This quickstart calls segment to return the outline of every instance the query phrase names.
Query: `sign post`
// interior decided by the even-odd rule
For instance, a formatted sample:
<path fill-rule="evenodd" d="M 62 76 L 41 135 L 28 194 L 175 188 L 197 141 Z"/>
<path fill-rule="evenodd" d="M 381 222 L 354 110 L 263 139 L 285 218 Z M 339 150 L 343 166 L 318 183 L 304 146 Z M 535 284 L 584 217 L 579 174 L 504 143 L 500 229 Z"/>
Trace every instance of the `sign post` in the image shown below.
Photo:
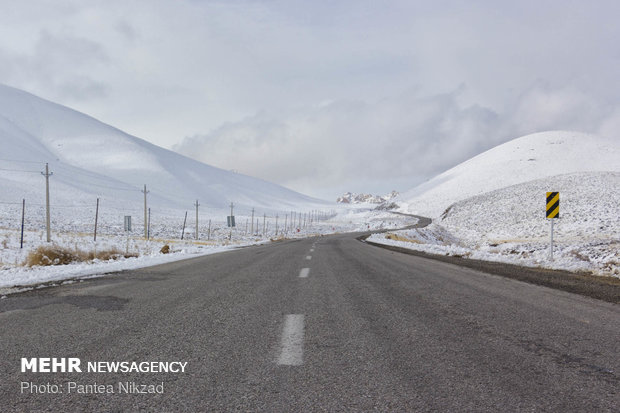
<path fill-rule="evenodd" d="M 560 204 L 560 196 L 559 192 L 546 192 L 546 218 L 550 220 L 551 224 L 550 235 L 550 242 L 549 257 L 550 261 L 553 261 L 553 242 L 554 220 L 559 218 Z"/>
<path fill-rule="evenodd" d="M 124 216 L 124 231 L 126 232 L 130 232 L 132 231 L 132 227 L 131 216 Z"/>
<path fill-rule="evenodd" d="M 232 231 L 233 227 L 236 227 L 235 222 L 235 217 L 233 213 L 233 203 L 232 201 L 230 205 L 231 211 L 230 216 L 227 217 L 227 224 L 230 229 L 229 239 L 232 240 Z"/>
<path fill-rule="evenodd" d="M 124 216 L 124 228 L 126 235 L 126 254 L 130 253 L 129 252 L 129 237 L 130 233 L 132 230 L 131 220 L 132 216 Z M 146 224 L 145 227 L 146 229 Z"/>

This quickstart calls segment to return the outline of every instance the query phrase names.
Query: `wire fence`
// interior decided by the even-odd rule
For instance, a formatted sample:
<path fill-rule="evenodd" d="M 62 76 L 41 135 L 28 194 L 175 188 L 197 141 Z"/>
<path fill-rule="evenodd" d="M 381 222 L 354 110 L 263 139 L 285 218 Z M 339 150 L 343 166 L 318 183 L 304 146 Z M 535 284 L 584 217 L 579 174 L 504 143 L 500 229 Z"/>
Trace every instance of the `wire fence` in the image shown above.
<path fill-rule="evenodd" d="M 332 217 L 336 212 L 316 210 L 272 212 L 246 209 L 236 216 L 234 228 L 228 225 L 227 216 L 222 213 L 223 209 L 199 205 L 197 212 L 195 200 L 187 201 L 188 206 L 186 210 L 149 205 L 149 198 L 166 195 L 148 190 L 146 205 L 140 205 L 144 195 L 143 188 L 120 182 L 116 185 L 109 185 L 109 177 L 57 163 L 50 175 L 50 181 L 61 177 L 85 188 L 101 188 L 110 191 L 136 192 L 135 200 L 129 201 L 126 196 L 118 197 L 107 195 L 94 196 L 86 200 L 79 190 L 74 201 L 68 203 L 65 195 L 62 202 L 55 202 L 53 196 L 49 205 L 51 234 L 66 233 L 95 234 L 95 229 L 98 236 L 109 236 L 130 235 L 137 237 L 158 238 L 212 240 L 232 239 L 250 236 L 265 237 L 275 237 L 303 231 L 309 231 L 319 223 Z M 37 164 L 44 167 L 42 162 L 0 159 L 0 175 L 7 179 L 19 175 L 13 182 L 27 182 L 23 187 L 13 191 L 0 191 L 7 199 L 0 199 L 0 231 L 13 232 L 23 230 L 35 232 L 47 231 L 45 192 L 45 176 L 34 177 L 33 173 L 44 174 L 43 170 L 10 167 L 16 164 Z M 131 217 L 132 226 L 130 231 L 125 224 L 125 217 Z M 196 211 L 198 215 L 198 224 L 196 224 Z M 145 208 L 147 212 L 146 220 L 144 216 Z"/>

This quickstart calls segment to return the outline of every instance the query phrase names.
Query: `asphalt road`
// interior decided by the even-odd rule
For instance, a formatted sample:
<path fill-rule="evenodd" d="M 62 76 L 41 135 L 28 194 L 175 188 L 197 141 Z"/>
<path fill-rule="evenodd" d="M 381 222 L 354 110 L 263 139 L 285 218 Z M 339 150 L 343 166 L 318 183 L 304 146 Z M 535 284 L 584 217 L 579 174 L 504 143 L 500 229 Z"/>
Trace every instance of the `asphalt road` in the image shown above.
<path fill-rule="evenodd" d="M 0 300 L 0 411 L 233 411 L 299 412 L 314 411 L 576 411 L 587 412 L 618 411 L 620 404 L 620 309 L 619 305 L 496 276 L 446 263 L 385 250 L 359 242 L 351 235 L 340 235 L 254 247 L 17 295 Z M 109 373 L 85 371 L 88 362 L 187 362 L 184 373 Z M 80 358 L 82 373 L 21 373 L 21 359 L 34 357 Z M 163 386 L 163 394 L 119 393 L 118 382 Z M 77 393 L 78 387 L 69 392 L 70 384 L 92 392 L 95 383 L 110 387 L 115 393 Z M 56 388 L 63 393 L 45 393 Z"/>

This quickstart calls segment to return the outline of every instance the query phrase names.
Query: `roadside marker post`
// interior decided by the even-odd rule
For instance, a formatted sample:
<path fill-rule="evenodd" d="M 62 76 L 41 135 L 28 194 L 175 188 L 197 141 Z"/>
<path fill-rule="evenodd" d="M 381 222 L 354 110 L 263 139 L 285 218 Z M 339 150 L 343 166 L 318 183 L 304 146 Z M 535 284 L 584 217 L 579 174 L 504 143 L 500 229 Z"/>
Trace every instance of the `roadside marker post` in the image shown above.
<path fill-rule="evenodd" d="M 549 257 L 550 261 L 553 261 L 553 240 L 554 224 L 554 220 L 559 218 L 560 204 L 560 192 L 546 192 L 546 218 L 550 220 L 551 224 L 550 235 L 550 242 Z"/>
<path fill-rule="evenodd" d="M 131 220 L 131 216 L 124 216 L 124 228 L 126 235 L 126 254 L 130 253 L 129 252 L 129 237 L 131 230 L 132 232 Z"/>
<path fill-rule="evenodd" d="M 231 211 L 230 216 L 227 217 L 227 224 L 230 229 L 229 239 L 232 240 L 232 231 L 233 227 L 236 227 L 235 218 L 233 211 L 233 203 L 232 201 L 230 205 Z"/>

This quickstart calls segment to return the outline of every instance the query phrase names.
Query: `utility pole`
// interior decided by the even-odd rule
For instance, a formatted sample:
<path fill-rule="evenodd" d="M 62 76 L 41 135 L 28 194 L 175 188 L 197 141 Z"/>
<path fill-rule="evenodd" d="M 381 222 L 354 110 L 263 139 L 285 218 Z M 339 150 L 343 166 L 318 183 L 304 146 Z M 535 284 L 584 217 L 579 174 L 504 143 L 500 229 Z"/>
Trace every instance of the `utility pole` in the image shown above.
<path fill-rule="evenodd" d="M 147 188 L 145 183 L 144 187 L 143 191 L 142 191 L 144 195 L 144 236 L 148 241 L 148 228 L 147 207 L 147 192 L 148 194 Z"/>
<path fill-rule="evenodd" d="M 195 235 L 195 239 L 198 240 L 199 227 L 198 214 L 198 208 L 200 205 L 197 199 L 195 204 L 196 210 L 196 218 Z"/>
<path fill-rule="evenodd" d="M 266 227 L 266 214 L 264 213 L 263 231 L 263 236 L 265 235 Z"/>
<path fill-rule="evenodd" d="M 185 216 L 183 224 L 181 240 L 185 239 L 184 238 L 184 231 L 186 226 L 187 216 L 187 210 L 185 213 Z"/>
<path fill-rule="evenodd" d="M 94 232 L 94 240 L 96 243 L 97 231 L 98 216 L 99 204 L 99 198 L 97 198 L 96 205 L 95 225 Z"/>
<path fill-rule="evenodd" d="M 20 248 L 20 249 L 23 248 L 24 229 L 25 217 L 25 199 L 23 199 L 22 206 L 22 210 L 21 229 Z"/>
<path fill-rule="evenodd" d="M 50 211 L 49 188 L 49 177 L 54 174 L 49 171 L 49 167 L 47 162 L 45 166 L 45 172 L 41 174 L 44 175 L 46 179 L 46 226 L 47 238 L 47 242 L 51 242 L 51 236 Z"/>
<path fill-rule="evenodd" d="M 252 215 L 251 232 L 253 236 L 254 234 L 254 213 L 255 211 L 253 207 L 252 209 Z"/>
<path fill-rule="evenodd" d="M 284 230 L 286 234 L 287 231 L 287 226 L 288 222 L 287 224 L 288 218 L 288 214 L 289 213 L 285 214 L 285 221 Z"/>

